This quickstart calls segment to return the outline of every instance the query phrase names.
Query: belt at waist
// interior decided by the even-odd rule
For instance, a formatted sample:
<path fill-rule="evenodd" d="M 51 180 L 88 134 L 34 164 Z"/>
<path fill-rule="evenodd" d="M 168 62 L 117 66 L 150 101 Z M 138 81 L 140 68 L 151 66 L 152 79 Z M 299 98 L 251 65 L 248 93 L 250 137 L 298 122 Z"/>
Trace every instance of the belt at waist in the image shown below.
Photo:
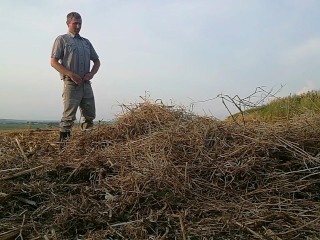
<path fill-rule="evenodd" d="M 72 79 L 68 76 L 63 76 L 62 80 L 68 80 L 72 81 Z"/>
<path fill-rule="evenodd" d="M 73 80 L 68 76 L 63 76 L 62 80 L 66 81 L 70 81 L 73 82 Z M 82 83 L 86 84 L 90 84 L 92 82 L 90 81 L 86 81 L 82 80 Z"/>

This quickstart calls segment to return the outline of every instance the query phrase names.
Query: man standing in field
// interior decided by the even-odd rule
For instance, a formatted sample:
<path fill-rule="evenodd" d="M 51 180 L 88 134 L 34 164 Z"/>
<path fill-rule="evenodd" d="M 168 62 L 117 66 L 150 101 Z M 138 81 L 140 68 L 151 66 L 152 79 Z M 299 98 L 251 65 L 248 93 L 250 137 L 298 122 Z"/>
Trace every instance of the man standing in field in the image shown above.
<path fill-rule="evenodd" d="M 79 13 L 75 12 L 71 12 L 67 16 L 68 33 L 57 37 L 52 48 L 51 59 L 51 66 L 59 72 L 62 80 L 64 81 L 63 100 L 64 109 L 60 124 L 60 141 L 64 142 L 71 136 L 71 129 L 76 118 L 76 114 L 78 107 L 80 107 L 81 115 L 81 129 L 84 130 L 92 128 L 95 117 L 95 105 L 94 96 L 90 81 L 98 71 L 100 66 L 100 61 L 98 56 L 90 41 L 87 39 L 80 36 L 79 34 L 82 24 L 82 19 Z M 90 70 L 90 61 L 94 62 L 92 67 Z"/>

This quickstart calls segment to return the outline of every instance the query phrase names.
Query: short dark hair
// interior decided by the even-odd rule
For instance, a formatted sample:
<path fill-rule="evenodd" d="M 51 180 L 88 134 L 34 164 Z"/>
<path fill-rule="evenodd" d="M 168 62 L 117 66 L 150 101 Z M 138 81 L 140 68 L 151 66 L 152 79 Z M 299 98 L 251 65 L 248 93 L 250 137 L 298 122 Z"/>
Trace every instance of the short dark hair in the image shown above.
<path fill-rule="evenodd" d="M 67 23 L 68 23 L 73 19 L 71 18 L 81 19 L 81 15 L 79 13 L 75 12 L 70 12 L 67 16 Z"/>

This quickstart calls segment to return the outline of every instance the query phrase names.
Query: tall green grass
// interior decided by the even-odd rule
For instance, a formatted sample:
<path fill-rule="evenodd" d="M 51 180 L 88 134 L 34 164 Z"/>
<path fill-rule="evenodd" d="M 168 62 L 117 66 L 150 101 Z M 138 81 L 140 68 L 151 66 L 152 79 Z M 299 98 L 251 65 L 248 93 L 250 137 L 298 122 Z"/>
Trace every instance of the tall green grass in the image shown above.
<path fill-rule="evenodd" d="M 255 119 L 272 121 L 273 120 L 285 119 L 289 119 L 295 116 L 307 113 L 311 113 L 315 114 L 320 113 L 320 91 L 310 91 L 300 95 L 292 95 L 282 98 L 278 98 L 273 100 L 269 103 L 265 105 L 250 109 L 243 112 L 243 115 L 247 118 L 249 117 Z"/>

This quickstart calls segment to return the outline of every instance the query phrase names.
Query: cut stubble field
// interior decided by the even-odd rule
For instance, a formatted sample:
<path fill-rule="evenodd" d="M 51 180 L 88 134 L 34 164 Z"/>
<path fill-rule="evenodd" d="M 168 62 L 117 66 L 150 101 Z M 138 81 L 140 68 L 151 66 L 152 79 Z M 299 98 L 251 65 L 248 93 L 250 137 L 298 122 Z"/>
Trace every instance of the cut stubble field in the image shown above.
<path fill-rule="evenodd" d="M 301 115 L 282 122 L 265 123 L 260 121 L 247 123 L 232 121 L 220 121 L 213 118 L 197 116 L 181 109 L 145 101 L 143 103 L 131 106 L 111 124 L 102 124 L 88 132 L 75 131 L 64 149 L 59 149 L 58 131 L 41 129 L 20 131 L 0 132 L 0 239 L 14 239 L 19 236 L 26 239 L 210 239 L 320 239 L 320 156 L 320 130 L 319 126 L 320 116 Z"/>

